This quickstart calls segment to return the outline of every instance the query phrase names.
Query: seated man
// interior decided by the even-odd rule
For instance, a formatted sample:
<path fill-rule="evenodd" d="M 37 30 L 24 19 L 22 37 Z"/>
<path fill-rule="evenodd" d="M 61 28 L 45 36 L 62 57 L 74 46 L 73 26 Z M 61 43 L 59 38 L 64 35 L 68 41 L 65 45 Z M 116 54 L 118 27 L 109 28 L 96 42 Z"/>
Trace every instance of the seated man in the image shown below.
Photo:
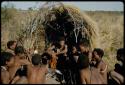
<path fill-rule="evenodd" d="M 80 74 L 80 79 L 82 84 L 105 84 L 104 79 L 101 75 L 98 69 L 94 67 L 91 67 L 90 69 L 89 62 L 89 58 L 86 56 L 82 54 L 81 54 L 78 59 L 78 62 L 77 62 Z"/>
<path fill-rule="evenodd" d="M 27 65 L 28 65 L 32 64 L 26 59 L 25 52 L 25 48 L 24 50 L 23 46 L 17 46 L 15 49 L 14 63 L 14 65 L 10 70 L 11 76 L 10 74 L 11 78 L 14 78 L 14 82 L 11 83 L 14 83 L 15 81 L 15 84 L 26 84 L 27 82 Z"/>
<path fill-rule="evenodd" d="M 92 60 L 94 60 L 96 63 L 94 66 L 99 69 L 100 72 L 105 81 L 106 85 L 107 83 L 107 67 L 106 63 L 102 60 L 103 54 L 104 56 L 104 51 L 103 50 L 99 48 L 95 48 L 93 51 Z"/>
<path fill-rule="evenodd" d="M 117 84 L 123 84 L 124 83 L 124 79 L 123 75 L 120 74 L 115 71 L 111 71 L 110 74 L 110 75 L 112 79 L 113 80 L 108 83 Z"/>
<path fill-rule="evenodd" d="M 4 84 L 11 84 L 12 79 L 13 80 L 10 75 L 10 71 L 9 73 L 10 67 L 11 69 L 14 64 L 14 55 L 8 52 L 2 52 L 1 55 L 0 64 L 1 62 L 1 83 Z"/>
<path fill-rule="evenodd" d="M 32 57 L 32 64 L 34 65 L 29 65 L 28 68 L 28 83 L 31 84 L 45 84 L 46 75 L 47 71 L 47 66 L 46 63 L 47 65 L 46 61 L 47 63 L 46 59 L 42 59 L 42 66 L 40 62 L 41 62 L 41 55 L 37 54 L 34 54 Z"/>
<path fill-rule="evenodd" d="M 115 64 L 115 69 L 114 70 L 122 75 L 124 75 L 125 71 L 124 73 L 125 69 L 124 71 L 125 67 L 125 62 L 124 49 L 122 48 L 120 49 L 118 49 L 116 58 L 117 58 L 118 61 L 122 63 L 119 63 Z"/>
<path fill-rule="evenodd" d="M 121 62 L 121 64 L 117 63 L 116 65 L 115 63 L 115 67 L 114 71 L 110 71 L 109 75 L 111 78 L 110 80 L 109 78 L 109 83 L 118 84 L 124 84 L 125 82 L 125 62 L 124 64 L 125 61 L 124 50 L 125 49 L 122 48 L 118 49 L 116 59 L 117 57 L 117 60 Z"/>

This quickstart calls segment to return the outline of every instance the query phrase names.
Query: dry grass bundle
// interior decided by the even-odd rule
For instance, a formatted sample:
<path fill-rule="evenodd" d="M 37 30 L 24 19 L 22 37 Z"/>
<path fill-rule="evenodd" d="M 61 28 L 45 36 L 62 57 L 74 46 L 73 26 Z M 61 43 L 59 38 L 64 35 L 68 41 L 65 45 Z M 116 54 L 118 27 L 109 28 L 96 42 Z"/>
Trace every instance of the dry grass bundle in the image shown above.
<path fill-rule="evenodd" d="M 58 41 L 59 37 L 64 36 L 66 39 L 67 37 L 67 43 L 72 44 L 70 43 L 75 44 L 73 43 L 77 44 L 80 40 L 81 39 L 85 38 L 89 40 L 91 48 L 97 47 L 99 44 L 97 40 L 98 36 L 98 28 L 95 22 L 90 19 L 85 13 L 80 12 L 80 10 L 78 8 L 71 6 L 61 4 L 60 6 L 56 7 L 56 6 L 45 8 L 40 8 L 40 9 L 36 15 L 36 16 L 30 23 L 29 27 L 27 27 L 26 32 L 25 30 L 26 35 L 23 41 L 23 44 L 27 43 L 24 41 L 28 41 L 30 46 L 27 45 L 26 48 L 33 47 L 31 46 L 36 45 L 43 49 L 38 43 L 45 41 L 45 42 L 46 47 L 49 43 L 53 42 Z M 44 33 L 45 38 L 42 38 L 41 32 L 45 32 Z M 41 40 L 42 39 L 44 40 Z"/>

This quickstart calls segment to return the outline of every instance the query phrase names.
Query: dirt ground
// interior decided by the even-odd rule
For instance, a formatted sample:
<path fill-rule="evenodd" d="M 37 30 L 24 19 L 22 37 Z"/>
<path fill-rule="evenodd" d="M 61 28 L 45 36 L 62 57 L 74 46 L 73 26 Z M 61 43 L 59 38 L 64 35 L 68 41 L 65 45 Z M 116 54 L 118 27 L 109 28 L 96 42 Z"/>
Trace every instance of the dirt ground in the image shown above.
<path fill-rule="evenodd" d="M 60 84 L 60 82 L 56 81 L 54 76 L 54 78 L 50 77 L 53 75 L 49 73 L 48 73 L 46 77 L 46 83 L 44 84 Z"/>

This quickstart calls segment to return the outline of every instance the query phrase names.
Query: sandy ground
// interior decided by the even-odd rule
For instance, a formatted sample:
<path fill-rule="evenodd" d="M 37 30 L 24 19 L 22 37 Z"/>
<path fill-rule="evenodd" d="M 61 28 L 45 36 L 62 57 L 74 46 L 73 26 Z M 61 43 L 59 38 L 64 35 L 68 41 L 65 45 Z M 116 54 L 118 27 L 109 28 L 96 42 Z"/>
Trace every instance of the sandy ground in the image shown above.
<path fill-rule="evenodd" d="M 49 78 L 47 79 L 45 84 L 61 84 L 55 80 L 51 78 Z"/>
<path fill-rule="evenodd" d="M 46 77 L 46 84 L 59 84 L 61 83 L 57 81 L 56 82 L 55 77 L 53 78 L 50 76 L 52 76 L 49 72 Z"/>

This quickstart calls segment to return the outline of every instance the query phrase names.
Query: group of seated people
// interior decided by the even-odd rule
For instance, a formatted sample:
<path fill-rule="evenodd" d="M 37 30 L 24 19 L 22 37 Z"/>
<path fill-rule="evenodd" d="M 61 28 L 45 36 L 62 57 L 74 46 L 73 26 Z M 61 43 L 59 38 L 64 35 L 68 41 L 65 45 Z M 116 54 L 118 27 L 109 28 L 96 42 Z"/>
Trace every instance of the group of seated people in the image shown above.
<path fill-rule="evenodd" d="M 3 84 L 46 84 L 46 77 L 49 68 L 53 69 L 53 71 L 54 73 L 56 69 L 60 70 L 63 75 L 64 75 L 65 83 L 68 84 L 107 84 L 111 83 L 116 84 L 124 84 L 125 79 L 124 78 L 125 72 L 124 67 L 125 69 L 124 58 L 124 50 L 125 49 L 121 48 L 117 51 L 117 60 L 122 62 L 119 64 L 117 63 L 114 70 L 108 72 L 108 68 L 107 64 L 103 61 L 104 51 L 100 48 L 94 48 L 94 50 L 91 50 L 90 47 L 89 43 L 86 39 L 82 40 L 77 44 L 79 45 L 74 45 L 70 47 L 69 48 L 67 44 L 66 46 L 65 38 L 63 37 L 61 37 L 58 42 L 54 43 L 51 43 L 45 51 L 46 52 L 37 53 L 33 53 L 35 52 L 28 51 L 22 46 L 18 46 L 18 43 L 15 41 L 8 41 L 7 45 L 8 49 L 4 50 L 6 51 L 1 52 L 1 57 L 0 61 L 1 65 L 1 80 L 0 82 Z"/>

